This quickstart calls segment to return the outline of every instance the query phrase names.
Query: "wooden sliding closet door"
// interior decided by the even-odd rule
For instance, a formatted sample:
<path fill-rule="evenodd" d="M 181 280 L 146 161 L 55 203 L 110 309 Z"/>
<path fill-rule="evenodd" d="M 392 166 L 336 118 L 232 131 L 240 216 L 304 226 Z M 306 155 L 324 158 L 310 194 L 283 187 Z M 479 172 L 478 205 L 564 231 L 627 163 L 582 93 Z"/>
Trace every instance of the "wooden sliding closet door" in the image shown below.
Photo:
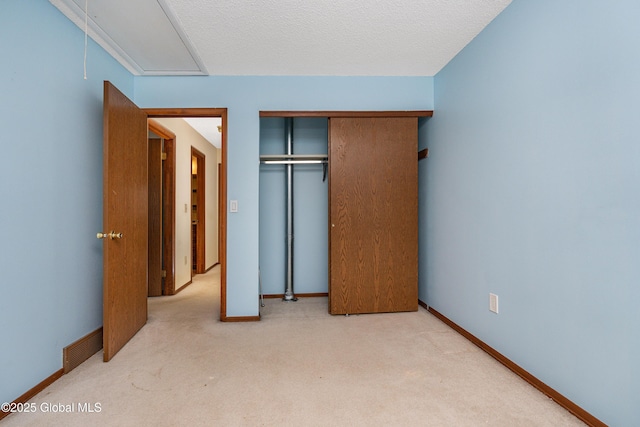
<path fill-rule="evenodd" d="M 409 311 L 418 310 L 418 172 L 416 156 L 417 151 L 418 123 L 416 117 L 330 118 L 329 125 L 329 308 L 330 314 L 346 314 Z"/>

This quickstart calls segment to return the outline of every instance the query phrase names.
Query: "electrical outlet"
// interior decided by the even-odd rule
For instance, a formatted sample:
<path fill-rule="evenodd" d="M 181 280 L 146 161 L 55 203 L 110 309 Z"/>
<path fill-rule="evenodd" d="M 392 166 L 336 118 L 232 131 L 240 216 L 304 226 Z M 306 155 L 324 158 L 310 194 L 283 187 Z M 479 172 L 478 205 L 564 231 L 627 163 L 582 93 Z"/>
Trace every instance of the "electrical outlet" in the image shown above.
<path fill-rule="evenodd" d="M 489 310 L 497 314 L 499 313 L 499 302 L 498 295 L 491 293 L 489 295 Z"/>

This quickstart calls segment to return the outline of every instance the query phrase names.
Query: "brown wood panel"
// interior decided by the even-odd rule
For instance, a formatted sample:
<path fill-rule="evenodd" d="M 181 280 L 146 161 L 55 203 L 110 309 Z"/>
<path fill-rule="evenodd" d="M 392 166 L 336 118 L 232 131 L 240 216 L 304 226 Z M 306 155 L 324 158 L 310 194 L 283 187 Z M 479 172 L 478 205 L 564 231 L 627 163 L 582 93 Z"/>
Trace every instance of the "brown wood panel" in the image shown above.
<path fill-rule="evenodd" d="M 220 321 L 226 321 L 227 315 L 227 254 L 226 250 L 227 246 L 227 211 L 226 207 L 227 195 L 227 156 L 228 151 L 227 138 L 227 111 L 225 108 L 220 115 L 222 119 L 222 135 L 221 162 L 219 165 L 218 210 L 219 231 L 218 238 L 219 247 L 218 257 L 220 265 L 220 280 L 221 284 L 220 293 Z"/>
<path fill-rule="evenodd" d="M 175 292 L 175 230 L 176 223 L 175 218 L 175 201 L 176 197 L 175 180 L 175 166 L 176 162 L 175 145 L 175 136 L 171 138 L 165 138 L 164 143 L 164 152 L 167 156 L 163 162 L 163 184 L 162 188 L 163 210 L 163 268 L 166 272 L 164 279 L 163 295 L 173 295 Z"/>
<path fill-rule="evenodd" d="M 149 260 L 148 267 L 148 296 L 162 296 L 162 285 L 163 243 L 162 238 L 163 234 L 162 225 L 162 163 L 162 140 L 158 138 L 149 138 L 148 163 L 148 177 L 149 189 L 148 193 L 149 213 L 148 256 Z"/>
<path fill-rule="evenodd" d="M 109 361 L 147 321 L 148 223 L 148 160 L 147 115 L 109 82 L 104 82 L 103 129 L 104 133 L 103 196 L 103 232 L 122 233 L 122 237 L 113 239 L 103 238 L 103 316 L 104 360 Z"/>
<path fill-rule="evenodd" d="M 260 111 L 260 117 L 328 117 L 345 118 L 366 117 L 364 118 L 379 117 L 385 118 L 394 117 L 433 117 L 433 110 L 407 110 L 405 111 Z"/>
<path fill-rule="evenodd" d="M 191 146 L 191 153 L 197 160 L 197 174 L 196 178 L 197 184 L 197 190 L 196 194 L 197 200 L 197 217 L 195 243 L 195 256 L 196 260 L 195 267 L 195 271 L 198 275 L 204 273 L 206 269 L 206 261 L 205 257 L 206 243 L 205 225 L 206 215 L 206 200 L 205 196 L 206 178 L 205 170 L 206 166 L 206 156 L 200 151 Z"/>
<path fill-rule="evenodd" d="M 224 130 L 227 113 L 227 108 L 147 108 L 143 110 L 151 117 L 219 117 L 223 118 L 222 125 Z"/>
<path fill-rule="evenodd" d="M 257 316 L 225 316 L 224 320 L 222 321 L 227 322 L 249 322 L 260 321 L 260 317 L 259 315 Z"/>
<path fill-rule="evenodd" d="M 162 264 L 166 274 L 164 278 L 163 295 L 173 295 L 175 292 L 175 243 L 175 162 L 175 134 L 171 131 L 153 119 L 148 119 L 148 124 L 149 130 L 164 139 L 164 153 L 166 157 L 162 162 Z"/>
<path fill-rule="evenodd" d="M 418 244 L 417 221 L 417 118 L 333 118 L 329 119 L 329 225 L 330 231 L 329 242 L 330 276 L 329 291 L 330 313 L 337 314 L 412 311 L 417 310 L 417 249 Z"/>

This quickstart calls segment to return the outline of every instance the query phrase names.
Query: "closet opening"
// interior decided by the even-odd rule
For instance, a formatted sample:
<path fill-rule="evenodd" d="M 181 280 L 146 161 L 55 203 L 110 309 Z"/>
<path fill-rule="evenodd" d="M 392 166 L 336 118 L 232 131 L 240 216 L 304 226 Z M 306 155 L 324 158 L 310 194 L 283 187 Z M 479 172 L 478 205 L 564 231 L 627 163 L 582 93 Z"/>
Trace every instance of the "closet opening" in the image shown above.
<path fill-rule="evenodd" d="M 294 301 L 295 297 L 327 296 L 329 314 L 356 314 L 413 311 L 418 310 L 418 172 L 419 120 L 432 115 L 433 111 L 288 112 L 260 112 L 259 229 L 259 263 L 260 297 Z"/>
<path fill-rule="evenodd" d="M 299 297 L 328 296 L 328 191 L 326 176 L 327 142 L 327 117 L 261 117 L 260 123 L 259 222 L 259 245 L 261 293 L 264 298 L 280 298 L 288 302 L 295 301 Z"/>

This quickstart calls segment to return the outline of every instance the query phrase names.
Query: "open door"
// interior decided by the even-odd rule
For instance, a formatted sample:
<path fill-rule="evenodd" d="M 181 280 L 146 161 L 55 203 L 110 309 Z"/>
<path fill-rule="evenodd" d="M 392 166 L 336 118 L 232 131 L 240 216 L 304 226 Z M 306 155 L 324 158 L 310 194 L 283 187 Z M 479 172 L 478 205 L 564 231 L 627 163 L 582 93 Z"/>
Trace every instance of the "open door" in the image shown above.
<path fill-rule="evenodd" d="M 205 189 L 205 156 L 203 153 L 192 146 L 191 148 L 192 164 L 192 235 L 192 258 L 193 262 L 192 275 L 197 274 L 202 274 L 206 272 L 205 247 L 205 217 Z"/>
<path fill-rule="evenodd" d="M 148 221 L 148 160 L 147 115 L 110 83 L 104 82 L 104 111 L 103 218 L 103 231 L 97 236 L 104 239 L 103 256 L 103 340 L 104 362 L 109 361 L 147 322 Z"/>

